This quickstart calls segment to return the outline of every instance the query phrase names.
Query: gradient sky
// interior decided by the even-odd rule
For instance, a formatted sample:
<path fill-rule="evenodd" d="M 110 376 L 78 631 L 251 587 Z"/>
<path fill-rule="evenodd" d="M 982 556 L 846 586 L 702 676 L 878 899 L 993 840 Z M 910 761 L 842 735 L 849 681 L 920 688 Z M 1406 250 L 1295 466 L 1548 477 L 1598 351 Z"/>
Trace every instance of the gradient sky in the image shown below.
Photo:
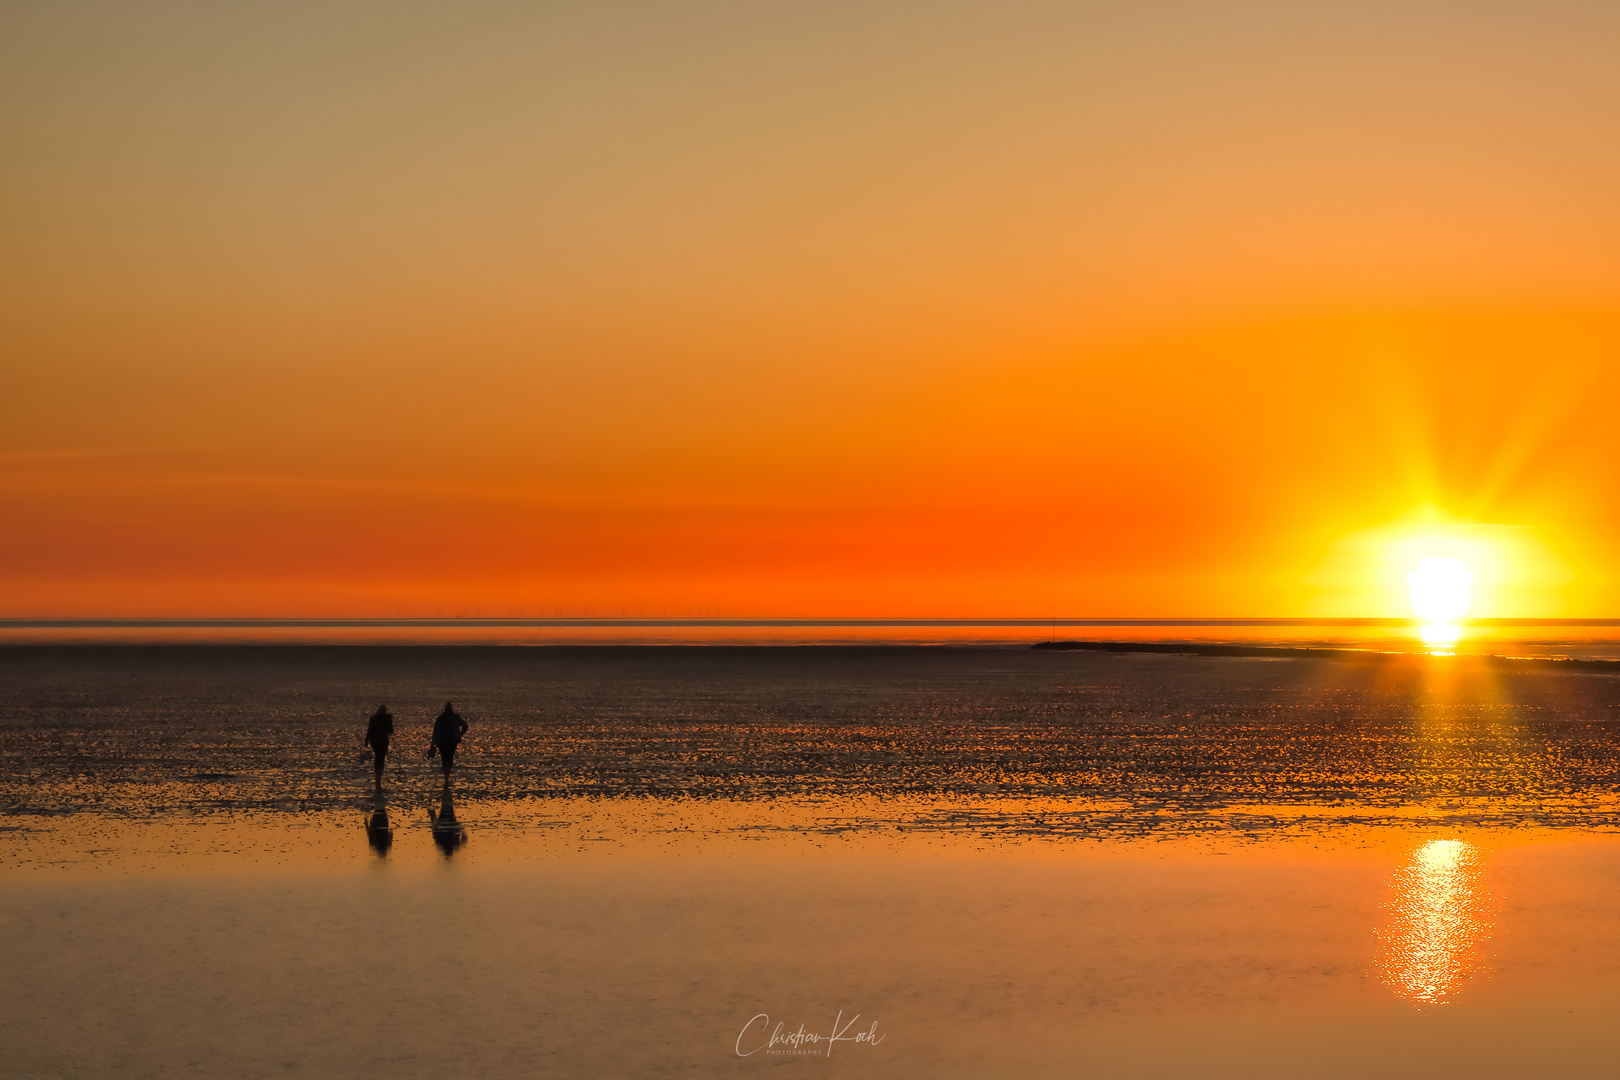
<path fill-rule="evenodd" d="M 1400 565 L 1435 531 L 1497 545 L 1479 615 L 1620 614 L 1620 181 L 1620 7 L 1611 3 L 802 3 L 282 3 L 9 3 L 0 8 L 0 402 L 0 616 L 577 614 L 858 615 L 1400 615 Z"/>

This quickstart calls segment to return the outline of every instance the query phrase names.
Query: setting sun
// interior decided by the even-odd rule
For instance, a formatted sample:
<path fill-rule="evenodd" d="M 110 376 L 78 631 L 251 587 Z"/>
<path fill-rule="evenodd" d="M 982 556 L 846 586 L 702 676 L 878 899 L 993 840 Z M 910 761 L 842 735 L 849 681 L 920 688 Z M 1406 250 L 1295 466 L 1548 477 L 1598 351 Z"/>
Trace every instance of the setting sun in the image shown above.
<path fill-rule="evenodd" d="M 1465 613 L 1473 602 L 1469 587 L 1475 578 L 1463 560 L 1449 557 L 1425 557 L 1407 576 L 1412 608 L 1422 618 L 1431 623 L 1450 623 Z"/>
<path fill-rule="evenodd" d="M 1461 634 L 1454 620 L 1466 613 L 1473 600 L 1470 590 L 1474 575 L 1462 560 L 1450 557 L 1431 556 L 1421 559 L 1416 568 L 1407 575 L 1412 609 L 1426 623 L 1418 630 L 1421 641 L 1432 646 L 1455 645 Z"/>

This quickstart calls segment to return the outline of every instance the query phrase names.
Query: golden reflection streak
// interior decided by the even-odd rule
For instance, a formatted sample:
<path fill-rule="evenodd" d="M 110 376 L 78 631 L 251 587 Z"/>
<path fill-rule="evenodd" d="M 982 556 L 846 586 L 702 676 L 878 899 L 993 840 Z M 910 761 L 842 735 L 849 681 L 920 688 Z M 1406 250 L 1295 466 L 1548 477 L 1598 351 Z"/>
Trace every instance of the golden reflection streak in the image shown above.
<path fill-rule="evenodd" d="M 1488 919 L 1488 896 L 1483 887 L 1483 872 L 1477 847 L 1460 840 L 1433 840 L 1417 848 L 1396 875 L 1389 922 L 1379 934 L 1383 947 L 1380 963 L 1380 975 L 1395 993 L 1416 1003 L 1444 1005 L 1477 965 L 1477 946 L 1489 936 L 1492 926 Z"/>
<path fill-rule="evenodd" d="M 1461 636 L 1460 628 L 1456 624 L 1446 623 L 1429 623 L 1419 627 L 1419 637 L 1425 645 L 1436 647 L 1445 647 L 1457 644 Z M 1451 655 L 1448 653 L 1439 653 L 1439 655 Z"/>

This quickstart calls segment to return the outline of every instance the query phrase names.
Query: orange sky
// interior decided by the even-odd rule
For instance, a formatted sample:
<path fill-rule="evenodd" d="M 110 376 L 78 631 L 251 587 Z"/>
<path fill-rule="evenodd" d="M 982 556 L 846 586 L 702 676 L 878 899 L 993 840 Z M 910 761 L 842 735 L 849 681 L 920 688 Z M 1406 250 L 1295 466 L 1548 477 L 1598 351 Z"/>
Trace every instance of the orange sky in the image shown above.
<path fill-rule="evenodd" d="M 1537 555 L 1481 614 L 1609 616 L 1620 612 L 1619 434 L 1609 414 L 1620 401 L 1620 9 L 1598 4 L 1168 4 L 713 4 L 681 5 L 44 5 L 0 14 L 0 129 L 8 151 L 0 201 L 0 616 L 714 613 L 722 615 L 1392 615 L 1386 588 L 1359 580 L 1345 544 L 1416 513 L 1533 538 Z"/>

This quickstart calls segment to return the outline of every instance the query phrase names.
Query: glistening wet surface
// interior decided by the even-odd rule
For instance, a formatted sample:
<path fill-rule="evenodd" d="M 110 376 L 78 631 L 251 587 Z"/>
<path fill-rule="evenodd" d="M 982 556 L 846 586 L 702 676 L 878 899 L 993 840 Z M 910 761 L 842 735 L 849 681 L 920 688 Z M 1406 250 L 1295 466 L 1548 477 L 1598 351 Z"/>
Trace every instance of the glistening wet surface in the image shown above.
<path fill-rule="evenodd" d="M 1359 663 L 956 650 L 267 649 L 0 650 L 6 812 L 0 839 L 0 921 L 9 942 L 0 1018 L 7 1073 L 22 1076 L 606 1077 L 747 1075 L 782 1068 L 882 1077 L 1493 1077 L 1610 1075 L 1610 1022 L 1620 1003 L 1620 838 L 1612 835 L 1616 682 L 1606 675 L 1509 673 L 1422 657 Z M 418 750 L 446 697 L 473 725 L 449 789 Z M 378 793 L 358 746 L 366 717 L 382 700 L 398 715 L 397 760 Z"/>
<path fill-rule="evenodd" d="M 1620 790 L 1620 681 L 1609 675 L 1501 672 L 1455 657 L 1414 656 L 1345 662 L 1027 652 L 1013 649 L 750 648 L 215 648 L 0 649 L 0 804 L 12 823 L 68 812 L 132 817 L 357 808 L 370 796 L 370 769 L 360 745 L 366 715 L 386 701 L 399 717 L 387 787 L 410 791 L 435 782 L 422 756 L 432 716 L 450 698 L 473 724 L 458 761 L 458 797 L 501 813 L 586 796 L 740 801 L 808 800 L 855 828 L 872 817 L 907 827 L 1031 828 L 1105 835 L 1157 830 L 1200 832 L 1407 821 L 1415 813 L 1443 824 L 1610 828 Z"/>

